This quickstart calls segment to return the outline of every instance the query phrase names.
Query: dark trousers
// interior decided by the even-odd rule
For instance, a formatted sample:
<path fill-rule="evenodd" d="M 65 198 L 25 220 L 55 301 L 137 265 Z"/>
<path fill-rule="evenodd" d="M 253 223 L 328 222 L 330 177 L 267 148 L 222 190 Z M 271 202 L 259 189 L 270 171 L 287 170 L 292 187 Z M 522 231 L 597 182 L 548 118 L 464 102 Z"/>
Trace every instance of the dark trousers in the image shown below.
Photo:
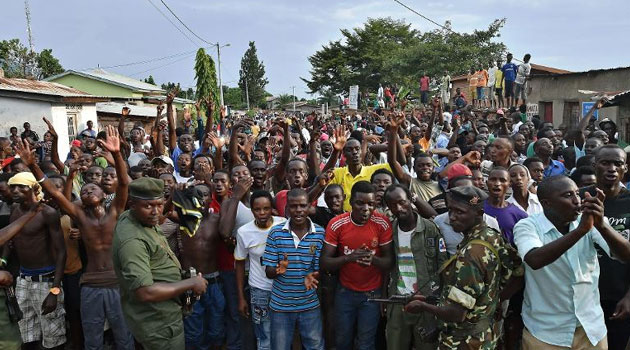
<path fill-rule="evenodd" d="M 604 313 L 604 317 L 607 329 L 608 346 L 609 350 L 624 350 L 630 337 L 630 319 L 616 321 L 618 320 L 610 320 L 610 318 L 614 312 L 617 302 L 611 301 L 601 301 L 601 305 Z"/>

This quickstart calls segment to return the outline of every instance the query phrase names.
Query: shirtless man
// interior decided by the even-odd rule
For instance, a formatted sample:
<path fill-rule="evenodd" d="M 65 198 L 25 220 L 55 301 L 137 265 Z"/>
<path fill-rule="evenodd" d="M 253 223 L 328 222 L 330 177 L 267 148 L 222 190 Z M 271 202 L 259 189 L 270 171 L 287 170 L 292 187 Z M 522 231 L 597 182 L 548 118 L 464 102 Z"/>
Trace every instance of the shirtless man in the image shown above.
<path fill-rule="evenodd" d="M 111 249 L 114 230 L 118 215 L 124 211 L 127 200 L 129 179 L 126 175 L 126 167 L 120 151 L 120 142 L 118 134 L 114 127 L 108 125 L 106 130 L 107 140 L 99 140 L 100 146 L 110 152 L 114 158 L 118 182 L 115 198 L 107 210 L 104 205 L 105 194 L 101 188 L 95 184 L 87 183 L 81 187 L 81 206 L 70 202 L 42 172 L 30 151 L 29 147 L 25 142 L 17 151 L 39 181 L 43 180 L 42 185 L 61 209 L 71 217 L 81 233 L 81 237 L 86 249 L 88 263 L 81 278 L 81 315 L 84 332 L 85 344 L 86 349 L 103 349 L 103 328 L 106 317 L 112 329 L 118 349 L 134 349 L 133 337 L 124 320 L 120 303 L 120 296 L 116 276 L 113 269 L 112 253 Z"/>
<path fill-rule="evenodd" d="M 207 290 L 200 296 L 200 300 L 194 304 L 192 314 L 184 318 L 184 328 L 186 344 L 186 348 L 195 349 L 206 348 L 211 345 L 213 349 L 220 349 L 224 336 L 223 324 L 225 301 L 220 282 L 216 258 L 217 252 L 217 247 L 220 242 L 219 227 L 219 213 L 210 213 L 209 208 L 212 198 L 210 188 L 204 184 L 200 184 L 189 190 L 202 204 L 202 218 L 198 229 L 192 235 L 181 233 L 182 248 L 182 269 L 187 270 L 193 266 L 208 282 Z"/>
<path fill-rule="evenodd" d="M 49 206 L 40 203 L 43 197 L 43 192 L 32 173 L 23 172 L 13 176 L 8 182 L 10 187 L 15 205 L 10 217 L 10 222 L 15 222 L 38 206 L 42 205 L 43 209 L 24 225 L 19 235 L 13 239 L 13 245 L 20 263 L 20 271 L 16 286 L 16 295 L 23 317 L 18 323 L 25 349 L 38 349 L 40 338 L 43 348 L 61 347 L 66 342 L 63 297 L 60 287 L 65 265 L 66 254 L 64 238 L 60 228 L 60 218 L 58 212 Z M 35 159 L 35 155 L 29 151 L 28 155 L 31 161 Z"/>

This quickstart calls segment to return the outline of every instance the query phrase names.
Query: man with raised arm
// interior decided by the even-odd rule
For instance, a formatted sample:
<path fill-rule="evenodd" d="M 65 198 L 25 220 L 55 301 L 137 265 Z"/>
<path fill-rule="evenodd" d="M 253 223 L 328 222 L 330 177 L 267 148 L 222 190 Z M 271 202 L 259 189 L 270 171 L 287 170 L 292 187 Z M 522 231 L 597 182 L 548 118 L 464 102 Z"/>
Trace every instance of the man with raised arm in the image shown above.
<path fill-rule="evenodd" d="M 16 285 L 16 295 L 23 317 L 18 323 L 25 349 L 39 349 L 39 340 L 44 348 L 52 348 L 60 346 L 66 342 L 65 331 L 65 323 L 61 282 L 65 265 L 66 252 L 63 235 L 60 229 L 60 217 L 56 210 L 40 203 L 43 198 L 43 193 L 40 185 L 31 172 L 23 172 L 15 175 L 8 181 L 15 205 L 10 217 L 11 222 L 19 221 L 24 215 L 30 215 L 35 207 L 42 205 L 43 209 L 28 221 L 21 230 L 19 235 L 13 238 L 11 248 L 15 250 L 20 264 L 20 270 Z M 35 155 L 29 151 L 30 158 L 34 160 Z"/>
<path fill-rule="evenodd" d="M 86 349 L 103 349 L 103 328 L 106 318 L 112 328 L 118 349 L 134 349 L 133 338 L 123 318 L 117 281 L 112 262 L 112 241 L 117 218 L 124 211 L 127 200 L 127 190 L 129 182 L 125 164 L 120 151 L 120 141 L 117 132 L 113 126 L 107 126 L 105 130 L 107 136 L 106 140 L 99 140 L 100 146 L 110 152 L 114 158 L 118 184 L 115 197 L 108 209 L 105 204 L 106 195 L 101 187 L 93 183 L 87 183 L 80 188 L 81 204 L 76 204 L 67 199 L 61 191 L 43 173 L 36 163 L 27 143 L 17 149 L 21 158 L 29 167 L 44 189 L 58 205 L 62 211 L 68 214 L 81 232 L 81 238 L 85 247 L 87 256 L 87 265 L 81 277 L 81 314 Z"/>

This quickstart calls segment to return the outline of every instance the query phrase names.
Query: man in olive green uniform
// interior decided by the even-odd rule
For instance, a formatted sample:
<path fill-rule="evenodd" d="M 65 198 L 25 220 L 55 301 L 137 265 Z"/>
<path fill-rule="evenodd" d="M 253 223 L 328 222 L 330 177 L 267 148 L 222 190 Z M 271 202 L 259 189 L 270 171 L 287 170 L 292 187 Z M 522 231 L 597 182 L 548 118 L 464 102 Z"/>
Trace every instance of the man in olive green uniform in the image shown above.
<path fill-rule="evenodd" d="M 401 185 L 395 185 L 388 187 L 384 194 L 385 201 L 395 218 L 392 224 L 394 247 L 396 255 L 396 266 L 391 273 L 388 296 L 420 293 L 427 296 L 436 293 L 439 286 L 439 276 L 437 272 L 439 268 L 447 259 L 446 247 L 440 231 L 434 223 L 422 217 L 412 210 L 411 194 L 408 188 Z M 437 320 L 435 316 L 428 313 L 415 314 L 403 312 L 403 305 L 397 304 L 388 305 L 386 333 L 388 349 L 409 349 L 413 343 L 416 350 L 436 350 L 438 338 L 429 334 L 437 335 Z"/>
<path fill-rule="evenodd" d="M 483 220 L 483 201 L 488 197 L 483 191 L 475 187 L 456 187 L 448 191 L 447 200 L 450 222 L 456 232 L 462 232 L 464 236 L 456 254 L 445 263 L 440 269 L 443 284 L 440 300 L 437 306 L 428 304 L 424 301 L 424 296 L 420 296 L 406 306 L 405 310 L 411 312 L 427 312 L 435 315 L 443 321 L 440 327 L 439 349 L 496 349 L 498 325 L 492 320 L 496 310 L 500 305 L 500 301 L 510 297 L 521 285 L 523 272 L 522 263 L 515 250 L 505 242 L 499 232 L 486 226 Z"/>
<path fill-rule="evenodd" d="M 169 247 L 159 225 L 164 205 L 163 190 L 163 180 L 144 177 L 133 181 L 129 184 L 130 209 L 121 214 L 116 225 L 113 244 L 113 258 L 115 270 L 120 286 L 122 308 L 126 320 L 134 336 L 147 350 L 160 349 L 185 349 L 183 324 L 179 296 L 187 290 L 192 290 L 198 295 L 204 292 L 208 282 L 199 275 L 185 280 L 181 280 L 181 265 Z"/>

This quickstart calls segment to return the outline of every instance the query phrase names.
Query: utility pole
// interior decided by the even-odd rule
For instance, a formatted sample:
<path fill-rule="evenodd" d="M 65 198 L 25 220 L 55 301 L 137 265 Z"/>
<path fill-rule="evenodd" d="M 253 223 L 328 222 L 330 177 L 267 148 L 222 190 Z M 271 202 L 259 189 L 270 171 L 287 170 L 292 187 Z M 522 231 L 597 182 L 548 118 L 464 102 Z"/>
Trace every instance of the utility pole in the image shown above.
<path fill-rule="evenodd" d="M 220 107 L 224 106 L 223 85 L 222 86 L 221 71 L 221 66 L 220 49 L 223 47 L 227 47 L 231 45 L 229 43 L 222 46 L 221 47 L 218 41 L 216 44 L 217 50 L 218 70 L 219 85 L 220 91 Z"/>
<path fill-rule="evenodd" d="M 294 114 L 296 110 L 296 103 L 295 90 L 295 86 L 292 86 L 293 103 L 293 110 Z"/>
<path fill-rule="evenodd" d="M 246 95 L 247 107 L 248 112 L 250 110 L 250 106 L 248 90 L 248 78 L 249 77 L 245 76 Z"/>

